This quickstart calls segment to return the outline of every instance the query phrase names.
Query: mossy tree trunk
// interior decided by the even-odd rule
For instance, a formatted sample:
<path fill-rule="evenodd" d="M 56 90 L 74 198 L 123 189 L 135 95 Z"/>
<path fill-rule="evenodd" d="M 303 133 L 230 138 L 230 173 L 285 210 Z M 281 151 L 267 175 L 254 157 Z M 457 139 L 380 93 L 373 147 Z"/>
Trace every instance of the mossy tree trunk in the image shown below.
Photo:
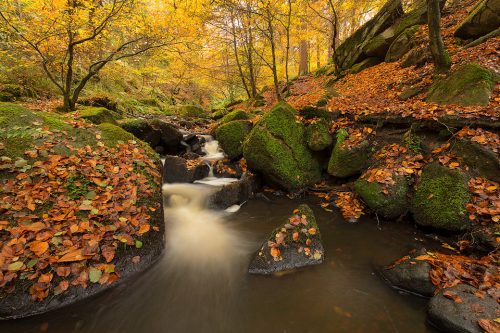
<path fill-rule="evenodd" d="M 449 55 L 444 45 L 442 38 L 440 29 L 441 9 L 441 1 L 437 0 L 427 0 L 428 14 L 428 24 L 430 44 L 430 48 L 434 63 L 435 67 L 435 71 L 442 74 L 448 72 L 451 66 L 451 60 Z"/>

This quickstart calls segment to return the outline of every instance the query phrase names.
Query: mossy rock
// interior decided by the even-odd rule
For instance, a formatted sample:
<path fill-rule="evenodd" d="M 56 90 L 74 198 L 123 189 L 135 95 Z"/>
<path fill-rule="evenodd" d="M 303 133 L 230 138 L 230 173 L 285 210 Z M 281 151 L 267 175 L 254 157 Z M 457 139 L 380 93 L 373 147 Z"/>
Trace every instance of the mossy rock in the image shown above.
<path fill-rule="evenodd" d="M 416 25 L 406 29 L 394 40 L 389 48 L 385 57 L 385 62 L 392 62 L 397 61 L 403 57 L 408 51 L 414 47 L 414 37 L 420 26 Z"/>
<path fill-rule="evenodd" d="M 120 143 L 125 143 L 131 140 L 137 140 L 137 138 L 132 134 L 126 131 L 120 127 L 116 125 L 109 123 L 103 123 L 98 125 L 98 127 L 101 132 L 101 136 L 103 141 L 107 146 L 111 147 L 115 146 Z"/>
<path fill-rule="evenodd" d="M 487 106 L 495 85 L 496 79 L 493 73 L 477 64 L 471 63 L 462 66 L 445 79 L 439 80 L 433 84 L 427 96 L 427 101 L 442 104 L 456 104 L 464 106 L 478 105 Z"/>
<path fill-rule="evenodd" d="M 222 110 L 217 110 L 211 113 L 210 115 L 210 119 L 214 120 L 218 120 L 222 118 L 229 113 L 229 111 L 225 109 L 220 109 Z"/>
<path fill-rule="evenodd" d="M 320 151 L 325 149 L 331 146 L 333 141 L 332 137 L 329 131 L 329 126 L 328 122 L 323 119 L 319 119 L 309 125 L 306 129 L 306 141 L 309 148 L 314 151 Z"/>
<path fill-rule="evenodd" d="M 467 17 L 459 26 L 453 35 L 462 39 L 468 39 L 481 37 L 493 31 L 499 27 L 500 17 L 500 0 L 483 0 L 477 4 Z"/>
<path fill-rule="evenodd" d="M 303 124 L 296 121 L 297 112 L 292 107 L 285 103 L 279 103 L 259 120 L 246 139 L 243 146 L 243 153 L 251 169 L 261 172 L 266 177 L 273 182 L 288 190 L 296 190 L 315 183 L 320 179 L 321 173 L 320 166 L 314 159 L 305 142 L 305 129 Z"/>
<path fill-rule="evenodd" d="M 219 123 L 220 125 L 225 124 L 232 121 L 239 120 L 248 120 L 249 118 L 248 114 L 245 111 L 241 110 L 235 110 L 231 112 L 222 117 L 219 121 Z"/>
<path fill-rule="evenodd" d="M 103 107 L 86 107 L 79 110 L 79 117 L 96 124 L 108 123 L 112 124 L 117 125 L 116 116 L 113 112 Z"/>
<path fill-rule="evenodd" d="M 125 119 L 119 122 L 120 126 L 126 131 L 132 133 L 135 137 L 148 143 L 150 146 L 155 147 L 159 145 L 161 140 L 160 134 L 156 131 L 154 131 L 151 125 L 146 119 L 138 118 L 134 118 L 130 119 Z"/>
<path fill-rule="evenodd" d="M 207 115 L 204 109 L 199 106 L 193 105 L 182 105 L 177 108 L 178 115 L 189 118 L 203 118 L 207 117 Z"/>
<path fill-rule="evenodd" d="M 371 57 L 364 60 L 352 66 L 350 70 L 349 69 L 349 73 L 354 74 L 356 74 L 370 67 L 372 67 L 381 63 L 380 59 L 375 57 Z"/>
<path fill-rule="evenodd" d="M 423 226 L 452 231 L 462 231 L 470 227 L 470 222 L 467 215 L 466 206 L 471 197 L 468 189 L 467 178 L 460 170 L 452 170 L 436 163 L 432 163 L 424 168 L 420 179 L 416 187 L 415 193 L 411 205 L 411 211 L 417 224 Z"/>
<path fill-rule="evenodd" d="M 252 128 L 252 124 L 250 121 L 242 120 L 235 120 L 226 123 L 218 127 L 216 131 L 216 137 L 222 148 L 229 159 L 234 159 L 240 157 L 243 153 L 243 142 L 246 137 L 250 132 Z"/>
<path fill-rule="evenodd" d="M 452 150 L 459 156 L 462 157 L 467 165 L 480 175 L 488 179 L 498 182 L 500 182 L 500 158 L 499 154 L 494 152 L 486 146 L 480 144 L 463 138 L 457 140 Z"/>
<path fill-rule="evenodd" d="M 120 112 L 119 110 L 118 101 L 114 98 L 113 97 L 106 94 L 99 94 L 97 95 L 89 96 L 79 99 L 78 104 L 80 104 L 86 106 L 99 107 L 103 107 L 109 110 L 116 112 Z"/>
<path fill-rule="evenodd" d="M 372 154 L 370 143 L 366 140 L 351 149 L 342 147 L 342 144 L 347 137 L 347 133 L 339 131 L 336 137 L 337 139 L 328 164 L 328 173 L 335 177 L 346 178 L 360 173 L 367 165 L 367 163 Z"/>
<path fill-rule="evenodd" d="M 271 232 L 267 240 L 264 241 L 261 247 L 252 260 L 249 266 L 249 273 L 254 274 L 262 274 L 266 275 L 296 269 L 301 267 L 322 264 L 324 256 L 324 250 L 321 241 L 320 231 L 313 212 L 311 208 L 305 204 L 301 204 L 293 212 L 289 219 L 285 220 L 283 224 Z M 271 249 L 270 244 L 277 243 L 275 248 Z M 283 239 L 282 243 L 278 244 L 276 239 Z"/>
<path fill-rule="evenodd" d="M 392 185 L 386 185 L 387 194 L 383 193 L 382 185 L 376 182 L 369 182 L 364 179 L 358 179 L 355 183 L 355 190 L 371 210 L 385 219 L 395 219 L 407 213 L 408 209 L 407 194 L 409 189 L 408 182 L 404 177 L 392 177 L 396 184 Z"/>

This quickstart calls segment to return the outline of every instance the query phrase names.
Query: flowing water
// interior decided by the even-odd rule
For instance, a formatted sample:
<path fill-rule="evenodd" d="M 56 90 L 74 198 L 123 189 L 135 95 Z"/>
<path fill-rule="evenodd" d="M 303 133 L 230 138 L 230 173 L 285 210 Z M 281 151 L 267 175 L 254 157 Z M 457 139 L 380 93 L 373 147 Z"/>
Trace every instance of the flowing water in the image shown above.
<path fill-rule="evenodd" d="M 219 186 L 232 182 L 237 179 L 208 177 L 195 184 L 165 184 L 163 188 L 165 202 L 166 244 L 165 254 L 155 266 L 131 281 L 127 281 L 92 299 L 48 314 L 16 321 L 0 322 L 0 333 L 48 332 L 55 333 L 106 333 L 235 332 L 371 332 L 432 332 L 425 322 L 426 300 L 415 296 L 399 293 L 389 287 L 374 273 L 376 265 L 385 264 L 406 254 L 409 249 L 423 246 L 421 236 L 410 225 L 397 223 L 381 224 L 366 218 L 355 224 L 345 222 L 338 214 L 323 211 L 313 199 L 305 199 L 315 211 L 325 250 L 324 264 L 277 276 L 252 276 L 246 273 L 252 255 L 272 230 L 283 222 L 301 201 L 281 198 L 270 201 L 252 200 L 242 207 L 232 207 L 224 212 L 206 209 L 206 200 Z M 208 140 L 205 148 L 207 161 L 213 161 L 224 157 L 216 141 Z"/>
<path fill-rule="evenodd" d="M 421 245 L 420 237 L 409 225 L 393 223 L 377 225 L 376 221 L 366 218 L 355 224 L 347 223 L 337 214 L 323 211 L 316 202 L 309 202 L 316 213 L 325 249 L 325 261 L 322 265 L 311 267 L 278 277 L 252 276 L 245 273 L 252 252 L 273 228 L 280 224 L 300 201 L 276 199 L 271 202 L 253 200 L 243 206 L 239 212 L 225 217 L 222 213 L 205 210 L 201 204 L 210 187 L 168 185 L 165 191 L 172 195 L 167 209 L 167 248 L 162 260 L 135 280 L 127 282 L 93 299 L 52 313 L 23 320 L 0 323 L 0 333 L 47 332 L 59 333 L 216 332 L 431 332 L 425 323 L 426 300 L 415 296 L 399 293 L 387 286 L 374 272 L 373 264 L 386 263 L 404 254 L 410 248 Z"/>

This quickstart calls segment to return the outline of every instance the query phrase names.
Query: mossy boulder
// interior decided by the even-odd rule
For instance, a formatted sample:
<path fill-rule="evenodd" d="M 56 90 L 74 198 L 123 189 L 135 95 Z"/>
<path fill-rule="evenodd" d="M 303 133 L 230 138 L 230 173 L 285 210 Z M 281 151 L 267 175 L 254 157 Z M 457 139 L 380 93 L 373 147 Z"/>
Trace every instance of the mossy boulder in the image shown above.
<path fill-rule="evenodd" d="M 232 121 L 237 120 L 248 120 L 249 118 L 248 114 L 245 111 L 241 110 L 236 110 L 227 114 L 220 119 L 219 122 L 220 125 L 225 124 Z"/>
<path fill-rule="evenodd" d="M 178 107 L 177 108 L 177 112 L 180 116 L 190 118 L 203 118 L 207 117 L 207 114 L 203 108 L 199 106 L 195 105 L 182 105 Z"/>
<path fill-rule="evenodd" d="M 379 58 L 375 57 L 370 57 L 352 66 L 350 70 L 349 69 L 349 73 L 354 74 L 356 74 L 366 69 L 377 65 L 382 62 Z"/>
<path fill-rule="evenodd" d="M 459 26 L 455 32 L 455 36 L 464 39 L 478 38 L 493 31 L 499 27 L 500 17 L 500 0 L 483 0 L 478 3 L 464 21 Z"/>
<path fill-rule="evenodd" d="M 420 179 L 416 187 L 415 193 L 411 205 L 411 211 L 417 224 L 423 226 L 452 231 L 461 231 L 467 229 L 470 225 L 466 209 L 466 205 L 470 199 L 466 175 L 458 170 L 452 170 L 446 167 L 436 163 L 432 163 L 424 168 Z"/>
<path fill-rule="evenodd" d="M 0 244 L 12 244 L 22 234 L 26 236 L 26 241 L 15 255 L 3 253 L 0 262 L 0 280 L 4 277 L 0 289 L 0 320 L 20 318 L 39 314 L 85 300 L 126 280 L 150 267 L 160 257 L 164 247 L 164 223 L 161 205 L 160 157 L 141 141 L 132 142 L 135 138 L 129 133 L 110 123 L 96 125 L 74 126 L 72 117 L 49 112 L 33 112 L 21 106 L 9 103 L 0 103 L 0 209 L 3 221 Z M 85 288 L 71 283 L 62 290 L 60 281 L 77 281 L 81 276 Z M 23 197 L 19 196 L 20 190 L 31 194 L 29 204 L 23 204 Z M 49 280 L 29 279 L 24 278 L 32 274 L 50 276 Z M 46 247 L 42 252 L 29 250 L 40 244 L 43 240 Z M 60 269 L 68 269 L 63 277 L 54 273 Z M 139 232 L 139 224 L 146 226 L 147 232 Z M 69 265 L 78 267 L 77 271 L 69 271 Z M 128 146 L 116 147 L 121 141 Z M 76 251 L 76 257 L 65 255 Z M 111 268 L 104 273 L 103 265 Z M 138 263 L 133 257 L 141 257 Z M 29 216 L 29 220 L 18 217 Z M 16 267 L 14 275 L 11 267 Z M 79 226 L 77 233 L 73 228 Z"/>
<path fill-rule="evenodd" d="M 305 142 L 305 129 L 302 123 L 296 121 L 297 112 L 292 107 L 285 103 L 279 103 L 259 120 L 248 136 L 243 145 L 243 154 L 250 168 L 261 173 L 271 181 L 288 190 L 296 190 L 319 181 L 321 174 L 320 166 L 314 159 Z"/>
<path fill-rule="evenodd" d="M 309 148 L 314 151 L 320 151 L 325 149 L 331 146 L 333 141 L 332 137 L 329 131 L 329 126 L 328 122 L 323 119 L 316 120 L 307 127 L 305 133 L 306 137 L 306 141 Z"/>
<path fill-rule="evenodd" d="M 500 158 L 499 154 L 491 150 L 488 146 L 482 145 L 466 138 L 459 138 L 453 147 L 453 151 L 459 156 L 462 157 L 467 165 L 480 175 L 488 179 L 498 182 L 500 182 Z"/>
<path fill-rule="evenodd" d="M 419 29 L 419 25 L 415 25 L 406 29 L 398 36 L 396 38 L 392 43 L 389 48 L 385 57 L 385 62 L 392 62 L 400 60 L 401 58 L 415 46 L 414 39 L 415 34 Z"/>
<path fill-rule="evenodd" d="M 222 118 L 230 112 L 226 109 L 219 109 L 221 110 L 216 110 L 210 114 L 210 119 L 214 120 L 218 120 Z"/>
<path fill-rule="evenodd" d="M 438 81 L 433 84 L 427 96 L 427 101 L 442 104 L 456 104 L 464 106 L 479 105 L 484 106 L 488 105 L 491 96 L 495 85 L 496 79 L 492 72 L 475 63 L 471 63 L 462 66 L 446 78 Z"/>
<path fill-rule="evenodd" d="M 103 107 L 86 107 L 78 110 L 79 117 L 91 122 L 95 124 L 108 123 L 116 125 L 118 124 L 116 119 L 117 115 L 113 112 Z"/>
<path fill-rule="evenodd" d="M 243 142 L 246 137 L 250 132 L 252 128 L 252 124 L 250 121 L 242 120 L 235 120 L 224 124 L 218 127 L 216 131 L 216 137 L 225 153 L 229 159 L 234 159 L 240 157 L 243 153 Z"/>
<path fill-rule="evenodd" d="M 386 185 L 387 194 L 383 192 L 382 185 L 376 182 L 368 182 L 367 180 L 360 178 L 355 183 L 355 190 L 371 210 L 378 215 L 388 220 L 397 218 L 407 213 L 409 206 L 407 200 L 407 194 L 409 189 L 408 182 L 404 177 L 393 177 L 394 183 L 393 185 Z"/>
<path fill-rule="evenodd" d="M 252 260 L 249 267 L 249 273 L 254 274 L 262 274 L 266 275 L 313 265 L 317 265 L 323 263 L 324 252 L 319 229 L 312 209 L 307 204 L 302 204 L 295 209 L 289 219 L 279 227 L 272 231 L 268 239 L 264 241 L 261 247 Z"/>
<path fill-rule="evenodd" d="M 361 172 L 367 165 L 367 163 L 372 154 L 372 150 L 369 141 L 365 140 L 354 147 L 343 147 L 344 142 L 348 136 L 347 132 L 343 131 L 338 131 L 336 137 L 336 142 L 328 164 L 328 173 L 334 176 L 343 178 L 355 175 Z"/>
<path fill-rule="evenodd" d="M 172 125 L 158 119 L 154 119 L 148 120 L 140 118 L 133 119 L 125 119 L 120 122 L 120 126 L 126 131 L 131 133 L 139 139 L 149 144 L 154 149 L 163 153 L 172 154 L 180 152 L 184 148 L 180 145 L 183 138 L 182 133 L 177 128 Z"/>
<path fill-rule="evenodd" d="M 365 59 L 367 56 L 364 50 L 367 44 L 377 35 L 393 25 L 395 21 L 403 15 L 402 0 L 388 0 L 378 13 L 361 27 L 353 34 L 344 41 L 336 50 L 339 68 L 343 70 L 349 69 L 353 65 Z"/>
<path fill-rule="evenodd" d="M 320 107 L 310 105 L 302 107 L 299 111 L 299 114 L 306 119 L 320 118 L 329 121 L 334 119 L 338 117 L 338 113 L 329 112 L 327 109 Z"/>

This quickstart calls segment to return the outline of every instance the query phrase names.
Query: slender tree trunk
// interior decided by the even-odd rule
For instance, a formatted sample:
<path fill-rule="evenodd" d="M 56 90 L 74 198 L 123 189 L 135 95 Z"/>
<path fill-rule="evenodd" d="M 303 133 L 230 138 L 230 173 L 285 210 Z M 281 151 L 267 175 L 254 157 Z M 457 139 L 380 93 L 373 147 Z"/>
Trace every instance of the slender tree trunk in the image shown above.
<path fill-rule="evenodd" d="M 255 71 L 253 57 L 253 42 L 252 19 L 251 17 L 252 13 L 252 9 L 249 1 L 247 4 L 246 16 L 247 18 L 247 32 L 248 36 L 247 43 L 247 55 L 249 74 L 249 79 L 251 95 L 254 98 L 257 94 L 257 84 L 255 75 Z"/>
<path fill-rule="evenodd" d="M 234 20 L 234 16 L 232 14 L 231 19 L 231 23 L 232 45 L 235 58 L 235 59 L 242 83 L 246 93 L 247 93 L 248 99 L 252 97 L 249 90 L 243 70 L 241 64 L 238 52 L 236 33 L 236 29 Z"/>
<path fill-rule="evenodd" d="M 292 6 L 291 0 L 287 0 L 288 6 L 288 8 L 287 23 L 285 28 L 286 32 L 286 43 L 285 64 L 285 70 L 286 86 L 287 92 L 289 89 L 289 61 L 290 41 L 290 28 L 291 24 Z"/>
<path fill-rule="evenodd" d="M 308 44 L 306 40 L 301 40 L 299 44 L 299 51 L 300 55 L 299 66 L 299 75 L 305 75 L 309 74 L 309 69 L 308 62 L 309 64 L 308 53 Z"/>
<path fill-rule="evenodd" d="M 271 14 L 268 8 L 267 14 L 269 37 L 271 47 L 272 65 L 273 79 L 277 100 L 280 101 L 282 100 L 279 88 L 279 83 L 277 75 L 276 49 L 275 41 L 274 36 L 274 29 Z"/>
<path fill-rule="evenodd" d="M 451 60 L 448 53 L 445 48 L 441 35 L 440 26 L 440 20 L 441 16 L 440 9 L 440 0 L 427 0 L 428 12 L 428 24 L 430 44 L 430 48 L 432 55 L 436 73 L 447 73 L 451 66 Z"/>

